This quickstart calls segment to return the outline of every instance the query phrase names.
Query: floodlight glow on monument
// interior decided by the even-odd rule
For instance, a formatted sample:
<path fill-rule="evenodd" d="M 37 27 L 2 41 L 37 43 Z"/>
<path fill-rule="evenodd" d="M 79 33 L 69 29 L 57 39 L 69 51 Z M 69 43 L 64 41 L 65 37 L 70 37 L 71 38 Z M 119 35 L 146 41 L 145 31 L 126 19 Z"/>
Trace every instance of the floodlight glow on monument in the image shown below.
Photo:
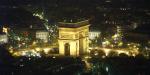
<path fill-rule="evenodd" d="M 85 54 L 88 52 L 89 44 L 88 45 L 89 41 L 88 35 L 89 33 L 89 25 L 90 27 L 89 22 L 88 20 L 84 20 L 86 21 L 82 21 L 73 23 L 74 22 L 69 23 L 63 22 L 59 22 L 59 41 L 58 39 L 59 45 L 59 54 L 62 55 L 66 55 L 77 56 Z"/>

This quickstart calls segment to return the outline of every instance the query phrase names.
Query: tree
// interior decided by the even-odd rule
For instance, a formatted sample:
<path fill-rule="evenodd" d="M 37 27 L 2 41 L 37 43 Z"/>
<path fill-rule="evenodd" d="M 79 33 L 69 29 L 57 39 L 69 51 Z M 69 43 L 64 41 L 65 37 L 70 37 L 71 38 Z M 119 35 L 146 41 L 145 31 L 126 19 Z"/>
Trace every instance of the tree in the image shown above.
<path fill-rule="evenodd" d="M 128 55 L 124 53 L 120 53 L 119 56 L 122 57 L 128 57 Z"/>
<path fill-rule="evenodd" d="M 110 51 L 108 55 L 109 57 L 113 57 L 118 55 L 118 53 L 114 51 Z"/>

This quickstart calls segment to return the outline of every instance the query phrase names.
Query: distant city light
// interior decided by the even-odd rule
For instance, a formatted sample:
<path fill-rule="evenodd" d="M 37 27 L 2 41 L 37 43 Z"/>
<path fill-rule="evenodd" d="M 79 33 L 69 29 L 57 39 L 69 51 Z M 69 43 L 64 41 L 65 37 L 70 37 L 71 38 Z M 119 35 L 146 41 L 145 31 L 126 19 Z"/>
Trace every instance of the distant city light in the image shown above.
<path fill-rule="evenodd" d="M 8 32 L 8 28 L 4 27 L 3 28 L 3 32 L 7 34 Z"/>

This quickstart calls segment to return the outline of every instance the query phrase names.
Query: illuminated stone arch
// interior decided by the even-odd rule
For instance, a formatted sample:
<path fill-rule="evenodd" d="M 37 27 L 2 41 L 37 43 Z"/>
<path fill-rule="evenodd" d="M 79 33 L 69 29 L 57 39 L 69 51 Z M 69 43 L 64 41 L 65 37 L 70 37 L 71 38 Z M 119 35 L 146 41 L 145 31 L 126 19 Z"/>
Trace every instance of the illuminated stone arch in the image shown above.
<path fill-rule="evenodd" d="M 71 55 L 70 54 L 70 44 L 69 43 L 65 43 L 64 46 L 64 51 L 65 49 L 64 54 L 67 56 Z"/>
<path fill-rule="evenodd" d="M 86 21 L 83 21 L 72 23 L 73 22 L 69 23 L 59 22 L 59 29 L 58 27 L 59 31 L 59 37 L 58 41 L 59 45 L 59 53 L 60 55 L 64 55 L 77 56 L 87 54 L 89 46 L 88 39 L 89 28 L 89 24 L 88 20 L 84 20 Z M 70 49 L 70 54 L 69 52 L 66 54 L 68 48 L 69 51 Z M 69 45 L 66 44 L 68 43 Z"/>

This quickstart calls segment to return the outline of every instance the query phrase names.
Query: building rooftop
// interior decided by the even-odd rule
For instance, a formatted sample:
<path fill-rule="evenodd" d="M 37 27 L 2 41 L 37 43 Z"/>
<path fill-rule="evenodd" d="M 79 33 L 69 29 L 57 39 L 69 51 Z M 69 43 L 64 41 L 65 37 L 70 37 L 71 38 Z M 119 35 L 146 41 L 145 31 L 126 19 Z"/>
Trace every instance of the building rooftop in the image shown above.
<path fill-rule="evenodd" d="M 73 22 L 60 22 L 58 23 L 59 27 L 74 28 L 76 28 L 84 26 L 89 25 L 89 20 L 83 20 L 85 21 Z"/>

